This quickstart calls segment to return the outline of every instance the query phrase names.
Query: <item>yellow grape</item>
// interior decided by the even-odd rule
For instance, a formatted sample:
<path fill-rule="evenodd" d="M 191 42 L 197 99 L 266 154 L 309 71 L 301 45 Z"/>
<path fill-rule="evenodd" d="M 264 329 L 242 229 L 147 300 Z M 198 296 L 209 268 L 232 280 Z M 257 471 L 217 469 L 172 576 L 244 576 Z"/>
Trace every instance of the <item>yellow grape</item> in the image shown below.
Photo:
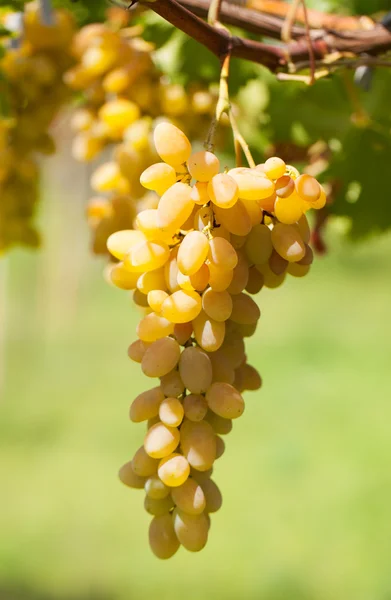
<path fill-rule="evenodd" d="M 107 243 L 107 247 L 110 253 L 116 258 L 122 261 L 133 246 L 134 246 L 145 240 L 145 235 L 141 231 L 131 230 L 121 230 L 123 231 L 118 231 L 109 236 Z"/>
<path fill-rule="evenodd" d="M 244 290 L 248 282 L 249 274 L 249 268 L 248 261 L 245 255 L 241 251 L 238 255 L 238 263 L 233 272 L 233 277 L 232 281 L 227 290 L 230 294 L 238 294 Z"/>
<path fill-rule="evenodd" d="M 197 342 L 202 349 L 208 352 L 213 352 L 219 349 L 222 345 L 224 341 L 225 331 L 225 322 L 219 322 L 212 319 L 202 310 L 195 320 L 193 320 L 194 335 Z"/>
<path fill-rule="evenodd" d="M 158 475 L 165 485 L 172 487 L 177 487 L 182 485 L 187 479 L 190 473 L 190 466 L 186 458 L 182 454 L 174 453 L 166 457 L 165 457 L 160 461 L 158 469 Z"/>
<path fill-rule="evenodd" d="M 225 358 L 229 366 L 233 369 L 237 368 L 245 359 L 245 349 L 244 342 L 241 335 L 236 332 L 228 331 L 223 347 L 221 349 L 221 353 Z"/>
<path fill-rule="evenodd" d="M 178 282 L 178 275 L 179 271 L 177 263 L 178 246 L 175 247 L 170 250 L 170 256 L 164 267 L 164 272 L 166 285 L 169 291 L 172 293 L 180 289 Z"/>
<path fill-rule="evenodd" d="M 155 516 L 152 520 L 149 529 L 149 543 L 153 553 L 160 559 L 167 559 L 171 557 L 176 553 L 180 546 L 174 527 L 172 518 L 170 514 L 166 514 L 159 516 Z"/>
<path fill-rule="evenodd" d="M 93 160 L 102 150 L 104 145 L 102 139 L 91 134 L 91 132 L 81 132 L 74 137 L 71 150 L 73 159 L 82 162 L 88 162 Z M 94 179 L 96 185 L 101 186 L 103 179 L 100 181 L 98 177 Z"/>
<path fill-rule="evenodd" d="M 179 362 L 179 372 L 186 389 L 187 389 L 194 394 L 199 394 L 205 392 L 209 387 L 212 381 L 212 366 L 208 355 L 199 348 L 191 346 L 185 348 L 181 354 Z"/>
<path fill-rule="evenodd" d="M 142 358 L 150 344 L 149 344 L 138 339 L 129 346 L 128 350 L 128 354 L 129 358 L 135 362 L 140 363 L 141 363 Z"/>
<path fill-rule="evenodd" d="M 293 179 L 289 175 L 285 175 L 279 178 L 278 178 L 275 184 L 276 195 L 281 198 L 286 198 L 290 196 L 295 190 L 295 184 Z"/>
<path fill-rule="evenodd" d="M 121 193 L 129 193 L 129 184 L 123 176 L 117 163 L 117 162 L 112 161 L 100 165 L 93 173 L 90 181 L 92 189 L 98 192 L 106 192 L 115 190 Z"/>
<path fill-rule="evenodd" d="M 232 208 L 223 209 L 216 205 L 215 208 L 215 214 L 218 222 L 226 228 L 230 233 L 241 236 L 245 236 L 249 234 L 252 228 L 252 221 L 243 203 L 239 199 Z"/>
<path fill-rule="evenodd" d="M 306 174 L 301 174 L 295 181 L 295 186 L 297 193 L 300 197 L 303 200 L 311 205 L 317 201 L 321 193 L 321 187 L 315 178 L 310 175 Z"/>
<path fill-rule="evenodd" d="M 167 191 L 170 187 L 176 183 L 176 173 L 173 167 L 163 162 L 152 165 L 145 170 L 143 172 L 140 177 L 140 182 L 146 189 L 155 191 L 160 195 Z"/>
<path fill-rule="evenodd" d="M 271 179 L 278 179 L 284 175 L 286 170 L 286 164 L 281 158 L 277 157 L 272 157 L 267 159 L 263 166 L 263 170 L 267 177 Z"/>
<path fill-rule="evenodd" d="M 183 233 L 185 232 L 187 233 L 194 229 L 194 219 L 196 214 L 199 209 L 198 209 L 197 205 L 194 204 L 191 212 L 189 216 L 183 224 L 182 223 L 181 229 Z"/>
<path fill-rule="evenodd" d="M 220 416 L 211 410 L 207 412 L 206 418 L 207 422 L 209 422 L 216 434 L 225 435 L 231 432 L 233 425 L 231 418 L 225 418 Z"/>
<path fill-rule="evenodd" d="M 168 246 L 165 242 L 160 242 L 148 240 L 144 240 L 131 248 L 129 252 L 124 259 L 124 265 L 127 270 L 140 272 L 151 271 L 161 268 L 166 263 L 170 255 L 170 250 Z"/>
<path fill-rule="evenodd" d="M 148 304 L 153 311 L 158 314 L 160 313 L 164 301 L 169 297 L 168 293 L 162 290 L 151 290 L 147 295 L 147 300 Z"/>
<path fill-rule="evenodd" d="M 271 255 L 273 248 L 270 229 L 265 225 L 261 224 L 254 227 L 248 237 L 245 246 L 245 251 L 249 261 L 253 264 L 263 264 L 267 262 Z"/>
<path fill-rule="evenodd" d="M 230 240 L 231 243 L 233 247 L 237 250 L 243 247 L 246 241 L 246 236 L 239 236 L 232 234 Z"/>
<path fill-rule="evenodd" d="M 191 421 L 199 421 L 203 420 L 208 410 L 208 406 L 204 396 L 195 394 L 190 394 L 185 397 L 183 402 L 184 410 L 185 417 Z"/>
<path fill-rule="evenodd" d="M 225 451 L 225 444 L 224 440 L 220 437 L 216 435 L 216 459 L 220 458 L 224 453 Z M 211 512 L 213 511 L 209 511 L 207 512 Z"/>
<path fill-rule="evenodd" d="M 128 69 L 123 67 L 119 67 L 112 70 L 103 78 L 102 85 L 105 91 L 110 94 L 117 94 L 126 91 L 130 83 L 130 75 Z"/>
<path fill-rule="evenodd" d="M 206 398 L 209 408 L 218 415 L 224 418 L 233 419 L 240 417 L 243 413 L 244 409 L 244 402 L 241 395 L 232 385 L 221 382 L 217 382 L 212 384 L 206 394 Z"/>
<path fill-rule="evenodd" d="M 144 447 L 142 445 L 136 452 L 132 460 L 132 468 L 134 472 L 138 475 L 142 477 L 149 477 L 157 472 L 158 465 L 158 461 L 150 457 L 145 451 Z"/>
<path fill-rule="evenodd" d="M 229 270 L 234 269 L 238 262 L 238 257 L 236 252 L 232 245 L 228 241 L 221 237 L 213 237 L 209 243 L 209 251 L 208 256 L 209 260 L 214 266 L 225 270 Z"/>
<path fill-rule="evenodd" d="M 180 345 L 184 345 L 188 341 L 191 336 L 193 332 L 193 327 L 191 322 L 187 322 L 189 323 L 175 324 L 174 327 L 174 335 Z"/>
<path fill-rule="evenodd" d="M 241 201 L 247 212 L 251 220 L 251 222 L 253 226 L 259 224 L 262 220 L 263 212 L 258 202 L 256 202 L 248 200 L 241 200 Z"/>
<path fill-rule="evenodd" d="M 148 271 L 140 274 L 136 273 L 134 274 L 138 276 L 137 283 L 137 287 L 143 294 L 147 294 L 154 290 L 161 290 L 165 291 L 167 289 L 164 274 L 164 268 L 162 267 L 156 270 Z"/>
<path fill-rule="evenodd" d="M 303 214 L 300 218 L 297 223 L 297 227 L 304 243 L 307 244 L 310 242 L 311 232 L 308 220 L 305 214 Z"/>
<path fill-rule="evenodd" d="M 148 305 L 147 296 L 141 292 L 137 289 L 133 291 L 132 299 L 136 306 L 138 306 L 142 308 L 148 308 Z"/>
<path fill-rule="evenodd" d="M 305 265 L 303 266 L 311 265 L 313 261 L 314 257 L 312 249 L 308 244 L 305 245 L 306 251 L 305 256 L 297 263 L 300 265 Z"/>
<path fill-rule="evenodd" d="M 195 274 L 203 265 L 208 255 L 209 249 L 209 243 L 207 237 L 199 231 L 191 231 L 185 236 L 180 245 L 178 252 L 177 261 L 179 270 L 185 275 L 189 276 Z"/>
<path fill-rule="evenodd" d="M 231 296 L 227 291 L 217 292 L 210 288 L 208 288 L 202 296 L 202 308 L 208 316 L 216 321 L 226 321 L 230 317 L 232 310 L 232 300 Z"/>
<path fill-rule="evenodd" d="M 146 496 L 144 500 L 144 507 L 147 512 L 152 515 L 157 517 L 162 516 L 168 514 L 170 510 L 174 507 L 174 503 L 170 495 L 163 499 L 153 499 L 148 496 Z"/>
<path fill-rule="evenodd" d="M 209 478 L 205 480 L 200 484 L 202 489 L 204 493 L 206 505 L 205 506 L 205 511 L 208 513 L 212 513 L 216 512 L 221 508 L 222 504 L 222 496 L 220 491 L 218 487 L 213 480 Z"/>
<path fill-rule="evenodd" d="M 288 265 L 288 261 L 280 256 L 277 251 L 273 249 L 272 255 L 271 256 L 269 260 L 269 266 L 272 272 L 276 275 L 280 275 L 285 272 Z"/>
<path fill-rule="evenodd" d="M 189 185 L 179 182 L 173 185 L 164 193 L 159 202 L 158 209 L 158 216 L 157 223 L 158 227 L 166 231 L 179 229 L 191 214 L 194 206 L 194 202 L 191 198 L 192 189 Z"/>
<path fill-rule="evenodd" d="M 151 208 L 140 211 L 137 216 L 135 221 L 135 225 L 144 235 L 148 240 L 162 241 L 169 244 L 172 243 L 175 230 L 164 230 L 158 226 L 158 210 Z"/>
<path fill-rule="evenodd" d="M 268 212 L 269 213 L 273 213 L 274 211 L 274 207 L 277 196 L 275 192 L 263 200 L 261 200 L 257 201 L 258 206 L 264 211 Z"/>
<path fill-rule="evenodd" d="M 305 256 L 305 245 L 298 230 L 294 225 L 290 225 L 279 223 L 277 223 L 274 227 L 271 234 L 273 246 L 280 255 L 289 262 L 298 262 Z"/>
<path fill-rule="evenodd" d="M 160 387 L 164 395 L 170 397 L 177 397 L 181 395 L 185 390 L 185 386 L 180 376 L 179 371 L 175 369 L 160 378 Z"/>
<path fill-rule="evenodd" d="M 173 489 L 171 493 L 173 501 L 180 510 L 189 515 L 196 515 L 200 514 L 204 511 L 206 503 L 205 496 L 201 486 L 195 479 L 189 477 L 182 485 Z"/>
<path fill-rule="evenodd" d="M 105 103 L 100 109 L 98 114 L 101 121 L 107 125 L 110 131 L 116 136 L 120 136 L 128 126 L 137 120 L 140 116 L 140 109 L 134 102 L 121 98 L 116 98 L 118 99 L 111 100 Z"/>
<path fill-rule="evenodd" d="M 281 286 L 284 281 L 286 277 L 286 271 L 277 276 L 270 268 L 269 263 L 267 263 L 263 265 L 256 265 L 257 270 L 259 270 L 263 277 L 265 287 L 271 289 L 275 289 Z"/>
<path fill-rule="evenodd" d="M 200 471 L 205 471 L 211 468 L 216 457 L 216 441 L 214 432 L 212 426 L 205 421 L 196 422 L 188 420 L 184 420 L 180 432 L 180 441 L 183 454 L 187 459 L 190 465 L 194 468 Z"/>
<path fill-rule="evenodd" d="M 141 422 L 152 418 L 158 415 L 160 403 L 164 400 L 164 395 L 159 387 L 155 387 L 138 395 L 132 403 L 130 409 L 130 419 L 134 422 Z"/>
<path fill-rule="evenodd" d="M 163 161 L 175 167 L 177 167 L 184 163 L 189 159 L 191 152 L 191 145 L 186 135 L 181 130 L 171 123 L 164 122 L 157 125 L 154 131 L 154 144 L 157 152 Z"/>
<path fill-rule="evenodd" d="M 144 440 L 144 447 L 147 453 L 153 458 L 163 458 L 173 453 L 179 444 L 180 437 L 179 430 L 175 428 L 166 426 L 162 423 L 157 423 L 148 430 Z"/>
<path fill-rule="evenodd" d="M 200 312 L 202 307 L 202 303 L 200 295 L 194 291 L 179 290 L 175 292 L 165 300 L 162 306 L 162 316 L 173 323 L 184 323 L 194 320 Z"/>
<path fill-rule="evenodd" d="M 245 290 L 249 293 L 253 295 L 258 294 L 261 290 L 264 284 L 264 278 L 262 274 L 257 270 L 255 266 L 252 266 L 249 270 L 249 275 L 247 284 Z"/>
<path fill-rule="evenodd" d="M 213 176 L 209 182 L 207 188 L 207 192 L 214 205 L 215 205 L 223 209 L 227 209 L 233 207 L 237 201 L 239 193 L 238 186 L 235 180 L 226 173 L 218 173 Z"/>
<path fill-rule="evenodd" d="M 109 275 L 111 282 L 117 287 L 121 289 L 128 290 L 133 290 L 136 288 L 138 279 L 138 273 L 133 273 L 124 268 L 123 262 L 119 262 L 111 267 Z"/>
<path fill-rule="evenodd" d="M 144 374 L 149 377 L 161 377 L 165 375 L 175 368 L 178 363 L 181 354 L 178 342 L 172 338 L 168 337 L 164 337 L 152 343 L 146 351 L 142 359 L 141 367 Z"/>
<path fill-rule="evenodd" d="M 208 265 L 209 273 L 209 284 L 212 289 L 217 292 L 226 290 L 230 285 L 233 279 L 233 269 L 228 270 L 218 267 L 214 266 L 212 262 Z"/>
<path fill-rule="evenodd" d="M 258 372 L 255 368 L 250 365 L 246 363 L 240 367 L 242 374 L 242 384 L 244 390 L 255 391 L 261 388 L 262 384 L 262 380 Z"/>
<path fill-rule="evenodd" d="M 180 400 L 175 397 L 167 397 L 161 402 L 159 409 L 159 417 L 162 422 L 166 425 L 173 427 L 178 427 L 181 423 L 183 419 L 184 415 L 184 409 L 182 404 Z"/>
<path fill-rule="evenodd" d="M 310 202 L 312 203 L 306 202 L 304 202 L 305 210 L 307 210 L 311 208 L 319 210 L 325 206 L 327 202 L 327 197 L 325 192 L 321 185 L 321 190 L 319 198 L 315 201 Z"/>
<path fill-rule="evenodd" d="M 207 191 L 208 185 L 206 182 L 197 181 L 192 188 L 191 198 L 195 204 L 199 205 L 203 205 L 208 203 L 210 199 Z"/>
<path fill-rule="evenodd" d="M 232 310 L 231 319 L 234 323 L 238 323 L 242 325 L 251 325 L 254 323 L 256 323 L 261 315 L 261 312 L 257 304 L 251 297 L 246 294 L 240 293 L 232 297 Z"/>
<path fill-rule="evenodd" d="M 224 382 L 232 384 L 234 380 L 234 371 L 224 358 L 224 355 L 218 351 L 210 354 L 210 358 L 212 365 L 213 376 L 212 377 L 212 382 Z"/>
<path fill-rule="evenodd" d="M 173 324 L 165 318 L 154 313 L 150 313 L 141 320 L 137 326 L 136 331 L 138 336 L 142 341 L 149 342 L 153 342 L 163 337 L 170 335 L 173 331 Z"/>
<path fill-rule="evenodd" d="M 123 465 L 120 470 L 118 476 L 122 483 L 129 487 L 137 489 L 143 489 L 147 478 L 139 476 L 135 473 L 132 466 L 132 462 L 130 461 Z"/>
<path fill-rule="evenodd" d="M 296 263 L 290 263 L 288 267 L 287 272 L 291 275 L 295 277 L 303 277 L 308 274 L 308 273 L 310 269 L 310 265 L 304 265 Z"/>
<path fill-rule="evenodd" d="M 275 215 L 280 222 L 286 224 L 293 224 L 299 220 L 303 213 L 303 202 L 297 194 L 293 192 L 293 194 L 289 196 L 284 198 L 278 197 L 275 202 L 274 211 Z"/>
<path fill-rule="evenodd" d="M 145 491 L 148 497 L 158 500 L 158 499 L 162 499 L 166 497 L 170 494 L 170 490 L 160 479 L 157 475 L 153 475 L 147 479 L 144 486 Z"/>
<path fill-rule="evenodd" d="M 203 291 L 207 286 L 209 282 L 210 275 L 210 271 L 208 265 L 203 264 L 198 271 L 190 276 L 189 279 L 191 285 L 193 289 L 199 291 Z"/>
<path fill-rule="evenodd" d="M 167 84 L 162 87 L 161 92 L 162 98 L 161 96 L 162 110 L 163 114 L 174 116 L 178 116 L 182 115 L 188 111 L 188 96 L 183 86 L 179 84 Z"/>
<path fill-rule="evenodd" d="M 263 173 L 256 169 L 239 167 L 230 170 L 228 173 L 237 183 L 239 191 L 239 198 L 246 200 L 261 200 L 270 196 L 274 191 L 274 184 Z"/>
<path fill-rule="evenodd" d="M 195 179 L 201 182 L 207 182 L 219 172 L 220 162 L 216 155 L 211 152 L 205 151 L 200 151 L 191 155 L 187 161 L 187 165 L 189 172 L 193 179 Z"/>
<path fill-rule="evenodd" d="M 202 513 L 198 515 L 190 515 L 178 509 L 176 509 L 173 514 L 173 522 L 176 535 L 180 543 L 188 550 L 192 552 L 197 552 L 203 549 L 207 542 L 208 536 L 209 524 L 205 514 Z"/>

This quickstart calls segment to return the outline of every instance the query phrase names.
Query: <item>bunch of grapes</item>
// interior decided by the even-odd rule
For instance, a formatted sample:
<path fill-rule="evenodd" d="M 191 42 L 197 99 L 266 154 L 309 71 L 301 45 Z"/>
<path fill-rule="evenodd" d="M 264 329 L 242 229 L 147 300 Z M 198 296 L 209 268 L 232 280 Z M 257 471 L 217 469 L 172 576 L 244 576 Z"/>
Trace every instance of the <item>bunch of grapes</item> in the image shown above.
<path fill-rule="evenodd" d="M 135 216 L 141 207 L 156 208 L 157 198 L 155 194 L 146 194 L 139 181 L 141 173 L 158 158 L 153 145 L 152 132 L 161 115 L 180 125 L 188 134 L 201 139 L 206 135 L 216 102 L 216 94 L 197 86 L 188 92 L 182 85 L 169 83 L 155 67 L 152 58 L 153 46 L 142 39 L 138 27 L 120 28 L 110 21 L 106 24 L 92 24 L 84 27 L 73 37 L 72 52 L 77 64 L 65 74 L 64 80 L 69 87 L 84 94 L 82 105 L 77 108 L 72 119 L 72 127 L 75 132 L 72 151 L 75 159 L 82 161 L 90 161 L 99 156 L 105 147 L 115 144 L 112 159 L 98 167 L 91 178 L 91 186 L 98 195 L 92 198 L 88 207 L 88 218 L 93 234 L 93 251 L 98 254 L 106 253 L 106 238 L 114 231 L 132 226 L 131 215 Z"/>
<path fill-rule="evenodd" d="M 150 545 L 156 556 L 163 559 L 172 557 L 181 545 L 189 551 L 200 551 L 207 542 L 211 514 L 221 508 L 221 493 L 211 477 L 214 463 L 224 452 L 223 436 L 231 432 L 233 421 L 244 412 L 243 390 L 258 390 L 262 382 L 259 374 L 247 361 L 243 339 L 254 334 L 261 313 L 253 297 L 264 287 L 278 287 L 287 275 L 302 276 L 308 272 L 313 254 L 308 244 L 310 232 L 305 213 L 310 208 L 321 208 L 327 200 L 319 182 L 274 157 L 254 168 L 235 168 L 221 173 L 217 155 L 208 151 L 193 152 L 188 137 L 172 123 L 159 123 L 154 131 L 156 151 L 162 160 L 146 169 L 141 176 L 142 186 L 160 196 L 156 207 L 143 210 L 137 215 L 135 228 L 116 232 L 108 238 L 108 249 L 118 262 L 110 268 L 111 282 L 124 290 L 133 290 L 134 301 L 145 313 L 137 327 L 137 340 L 129 346 L 129 358 L 139 363 L 145 376 L 159 379 L 159 384 L 136 397 L 129 410 L 132 422 L 147 422 L 147 431 L 143 445 L 120 471 L 120 480 L 129 487 L 145 489 L 145 509 L 153 516 L 149 531 Z"/>
<path fill-rule="evenodd" d="M 35 153 L 50 154 L 55 150 L 54 142 L 48 131 L 50 124 L 61 106 L 70 94 L 62 80 L 63 74 L 69 67 L 71 60 L 68 50 L 74 27 L 72 18 L 68 12 L 60 10 L 53 13 L 53 25 L 42 24 L 40 12 L 36 3 L 28 3 L 24 14 L 22 38 L 17 45 L 5 37 L 4 42 L 7 46 L 0 61 L 1 91 L 3 112 L 0 112 L 0 252 L 15 243 L 20 243 L 32 246 L 39 245 L 39 236 L 31 222 L 38 200 L 38 185 L 39 173 Z"/>

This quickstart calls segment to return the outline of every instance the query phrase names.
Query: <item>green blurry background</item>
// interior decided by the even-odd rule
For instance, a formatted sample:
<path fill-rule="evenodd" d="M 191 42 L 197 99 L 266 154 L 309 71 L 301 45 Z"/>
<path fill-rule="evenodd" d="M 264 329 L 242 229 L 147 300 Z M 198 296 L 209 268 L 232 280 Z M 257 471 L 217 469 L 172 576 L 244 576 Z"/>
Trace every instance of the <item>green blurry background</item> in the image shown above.
<path fill-rule="evenodd" d="M 224 493 L 223 509 L 213 517 L 209 545 L 198 555 L 182 551 L 168 562 L 159 562 L 149 551 L 147 539 L 148 517 L 143 510 L 143 493 L 124 488 L 115 477 L 119 466 L 130 458 L 143 439 L 144 427 L 128 421 L 128 406 L 135 395 L 152 384 L 126 356 L 127 345 L 133 340 L 137 314 L 126 293 L 110 287 L 102 279 L 103 263 L 89 255 L 83 204 L 87 198 L 88 168 L 67 165 L 61 157 L 49 160 L 41 222 L 45 243 L 41 252 L 33 254 L 17 250 L 1 264 L 2 388 L 0 410 L 0 599 L 7 600 L 153 600 L 157 599 L 332 600 L 389 600 L 391 596 L 391 378 L 390 269 L 391 237 L 377 237 L 354 246 L 331 227 L 329 255 L 317 260 L 309 277 L 300 280 L 290 279 L 281 289 L 261 292 L 259 300 L 263 314 L 258 332 L 248 343 L 249 361 L 257 366 L 265 379 L 262 391 L 248 394 L 246 411 L 227 439 L 227 450 L 215 469 L 215 478 Z"/>

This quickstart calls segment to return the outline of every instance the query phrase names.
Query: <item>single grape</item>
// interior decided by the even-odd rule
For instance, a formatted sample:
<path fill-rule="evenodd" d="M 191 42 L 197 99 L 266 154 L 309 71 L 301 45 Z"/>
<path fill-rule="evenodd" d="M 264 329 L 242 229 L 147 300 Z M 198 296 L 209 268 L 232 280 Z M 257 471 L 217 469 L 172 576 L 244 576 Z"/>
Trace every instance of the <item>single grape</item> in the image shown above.
<path fill-rule="evenodd" d="M 180 510 L 189 515 L 195 515 L 200 514 L 204 511 L 206 503 L 205 496 L 201 486 L 195 479 L 189 477 L 181 486 L 173 488 L 171 493 L 173 501 Z"/>
<path fill-rule="evenodd" d="M 157 125 L 154 131 L 154 142 L 156 150 L 162 160 L 174 167 L 177 167 L 184 163 L 189 159 L 191 152 L 191 145 L 185 134 L 173 124 L 166 122 L 164 122 Z"/>
<path fill-rule="evenodd" d="M 167 397 L 161 402 L 159 409 L 159 417 L 162 422 L 166 425 L 172 427 L 178 427 L 181 423 L 183 419 L 184 415 L 184 409 L 182 404 L 180 400 L 175 397 Z"/>
<path fill-rule="evenodd" d="M 152 343 L 146 351 L 142 359 L 141 366 L 143 373 L 149 377 L 161 377 L 165 375 L 175 368 L 178 363 L 181 354 L 178 342 L 170 337 L 164 337 Z"/>
<path fill-rule="evenodd" d="M 165 457 L 159 462 L 158 475 L 165 485 L 172 487 L 177 487 L 182 485 L 187 479 L 190 473 L 190 466 L 186 458 L 182 454 L 174 453 Z"/>
<path fill-rule="evenodd" d="M 209 358 L 207 354 L 199 348 L 190 346 L 184 349 L 180 357 L 179 364 L 179 372 L 186 389 L 195 394 L 205 393 L 211 384 L 212 380 L 212 366 Z"/>
<path fill-rule="evenodd" d="M 207 182 L 212 179 L 215 175 L 219 173 L 220 163 L 218 158 L 212 152 L 204 151 L 200 151 L 191 155 L 187 161 L 187 165 L 190 175 L 195 179 L 201 182 Z"/>
<path fill-rule="evenodd" d="M 172 557 L 176 553 L 180 546 L 174 527 L 172 518 L 170 514 L 165 514 L 160 516 L 156 516 L 152 519 L 149 530 L 149 544 L 154 554 L 161 559 L 167 559 Z"/>
<path fill-rule="evenodd" d="M 237 202 L 239 195 L 239 190 L 236 182 L 230 175 L 223 173 L 218 173 L 213 176 L 209 182 L 207 188 L 207 192 L 210 199 L 212 200 L 213 204 L 223 209 L 227 209 L 233 207 Z"/>
<path fill-rule="evenodd" d="M 147 453 L 153 458 L 163 458 L 173 453 L 179 444 L 180 435 L 178 429 L 164 425 L 163 423 L 157 423 L 151 427 L 147 433 L 144 440 L 144 447 Z"/>
<path fill-rule="evenodd" d="M 211 410 L 223 418 L 232 419 L 240 417 L 244 410 L 244 402 L 241 395 L 232 385 L 225 383 L 213 383 L 206 394 L 206 399 Z"/>

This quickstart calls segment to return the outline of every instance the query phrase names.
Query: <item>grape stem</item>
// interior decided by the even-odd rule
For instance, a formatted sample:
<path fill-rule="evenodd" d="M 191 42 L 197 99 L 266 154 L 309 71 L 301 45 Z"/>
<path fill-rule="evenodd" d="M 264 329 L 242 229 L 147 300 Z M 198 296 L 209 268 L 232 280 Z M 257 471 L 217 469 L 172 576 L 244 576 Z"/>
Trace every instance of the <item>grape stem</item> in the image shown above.
<path fill-rule="evenodd" d="M 362 63 L 364 53 L 373 56 L 380 55 L 391 48 L 391 32 L 379 23 L 370 27 L 361 19 L 354 19 L 354 24 L 361 24 L 361 28 L 353 28 L 351 21 L 346 29 L 333 30 L 320 28 L 311 30 L 296 26 L 292 28 L 292 36 L 296 39 L 288 44 L 273 45 L 229 35 L 225 29 L 213 27 L 196 16 L 194 12 L 206 17 L 210 7 L 206 0 L 182 0 L 192 9 L 189 10 L 175 0 L 138 0 L 141 4 L 149 8 L 175 26 L 202 44 L 220 59 L 228 54 L 263 65 L 273 72 L 289 70 L 289 65 L 294 65 L 297 71 L 297 64 L 311 61 L 311 51 L 315 60 L 322 60 L 337 53 L 349 58 L 356 57 Z M 283 22 L 281 18 L 279 27 L 276 18 L 245 8 L 234 6 L 222 0 L 219 17 L 222 22 L 239 25 L 244 29 L 274 38 L 280 38 Z M 247 4 L 254 8 L 263 4 L 256 0 L 248 0 Z M 284 2 L 278 2 L 282 9 L 285 18 L 288 4 Z M 311 49 L 308 43 L 308 35 L 311 40 Z"/>
<path fill-rule="evenodd" d="M 234 138 L 235 144 L 235 148 L 239 145 L 243 151 L 250 168 L 255 168 L 255 162 L 251 154 L 249 147 L 247 143 L 240 132 L 235 118 L 231 107 L 229 111 L 229 116 Z"/>

